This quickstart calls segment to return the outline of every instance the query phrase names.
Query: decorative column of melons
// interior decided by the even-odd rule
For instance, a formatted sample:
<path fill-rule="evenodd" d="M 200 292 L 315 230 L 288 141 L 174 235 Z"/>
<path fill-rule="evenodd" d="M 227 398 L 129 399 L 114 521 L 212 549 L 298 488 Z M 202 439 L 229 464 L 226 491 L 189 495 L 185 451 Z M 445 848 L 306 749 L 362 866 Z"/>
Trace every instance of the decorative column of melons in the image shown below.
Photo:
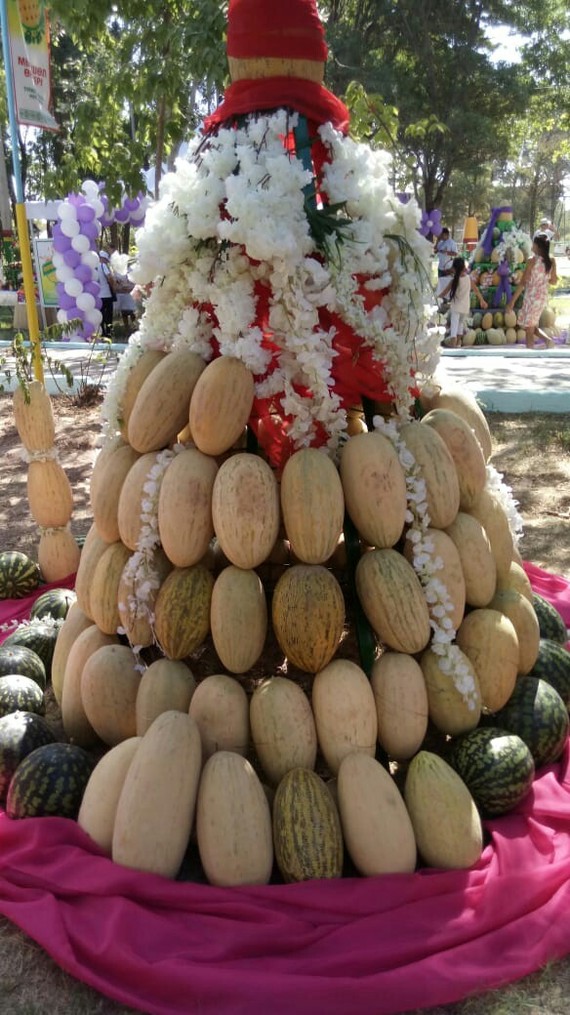
<path fill-rule="evenodd" d="M 55 443 L 55 428 L 51 400 L 43 385 L 38 381 L 33 381 L 26 392 L 20 385 L 14 392 L 13 403 L 16 426 L 24 448 L 24 457 L 28 464 L 28 497 L 31 514 L 40 528 L 40 539 L 38 551 L 38 562 L 45 582 L 59 581 L 76 571 L 79 562 L 80 550 L 69 526 L 73 508 L 73 496 L 68 478 L 57 458 Z"/>

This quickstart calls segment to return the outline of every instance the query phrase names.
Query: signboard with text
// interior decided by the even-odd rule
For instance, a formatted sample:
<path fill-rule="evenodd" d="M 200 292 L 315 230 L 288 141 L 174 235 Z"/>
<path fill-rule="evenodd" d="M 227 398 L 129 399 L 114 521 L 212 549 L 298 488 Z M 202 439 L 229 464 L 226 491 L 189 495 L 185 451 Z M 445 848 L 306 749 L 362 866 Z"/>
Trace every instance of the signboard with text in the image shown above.
<path fill-rule="evenodd" d="M 7 0 L 7 21 L 10 45 L 16 119 L 21 124 L 56 131 L 60 129 L 50 110 L 51 104 L 50 50 L 49 39 L 49 24 L 44 0 Z"/>

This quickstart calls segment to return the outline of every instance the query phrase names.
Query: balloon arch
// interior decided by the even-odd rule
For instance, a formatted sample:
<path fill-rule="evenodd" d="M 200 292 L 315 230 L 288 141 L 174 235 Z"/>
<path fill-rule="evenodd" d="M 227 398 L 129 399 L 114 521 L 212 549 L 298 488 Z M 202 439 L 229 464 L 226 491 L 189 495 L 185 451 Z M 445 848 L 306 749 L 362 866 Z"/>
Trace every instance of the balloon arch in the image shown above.
<path fill-rule="evenodd" d="M 57 291 L 59 308 L 57 316 L 59 323 L 65 324 L 73 320 L 82 321 L 76 333 L 87 341 L 92 339 L 102 320 L 100 289 L 98 278 L 98 242 L 102 229 L 116 223 L 138 227 L 143 224 L 150 199 L 141 193 L 133 198 L 124 196 L 120 207 L 112 208 L 104 192 L 104 185 L 91 180 L 83 182 L 80 194 L 71 194 L 57 205 L 58 219 L 53 228 L 53 260 L 57 281 Z"/>

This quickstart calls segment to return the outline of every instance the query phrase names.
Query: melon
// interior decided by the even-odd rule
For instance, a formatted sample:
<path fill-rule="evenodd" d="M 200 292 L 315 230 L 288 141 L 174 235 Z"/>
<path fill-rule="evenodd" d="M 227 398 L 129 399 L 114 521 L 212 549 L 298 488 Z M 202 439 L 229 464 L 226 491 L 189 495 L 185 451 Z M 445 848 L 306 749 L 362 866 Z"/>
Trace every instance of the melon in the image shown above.
<path fill-rule="evenodd" d="M 201 862 L 209 884 L 226 887 L 266 884 L 270 881 L 273 863 L 273 851 L 271 811 L 264 789 L 249 761 L 238 754 L 219 750 L 209 758 L 204 767 L 200 781 L 196 812 L 196 835 Z"/>
<path fill-rule="evenodd" d="M 517 340 L 517 332 L 514 327 L 510 327 L 506 329 L 505 336 L 506 340 L 506 344 L 511 345 L 516 344 Z"/>
<path fill-rule="evenodd" d="M 457 632 L 456 643 L 471 662 L 475 671 L 480 690 L 483 710 L 487 712 L 496 712 L 508 701 L 514 689 L 519 665 L 519 646 L 515 627 L 507 617 L 498 611 L 491 609 L 475 609 L 466 616 Z"/>
<path fill-rule="evenodd" d="M 65 667 L 61 697 L 61 709 L 63 726 L 67 737 L 80 746 L 88 748 L 99 744 L 100 740 L 88 719 L 83 704 L 81 690 L 81 680 L 83 669 L 89 657 L 102 646 L 117 645 L 119 641 L 116 637 L 104 634 L 94 624 L 79 633 L 69 651 Z"/>
<path fill-rule="evenodd" d="M 91 620 L 91 592 L 94 572 L 99 560 L 107 548 L 111 545 L 102 539 L 93 523 L 86 537 L 81 553 L 75 581 L 75 589 L 79 606 Z"/>
<path fill-rule="evenodd" d="M 341 826 L 337 809 L 331 793 L 324 781 L 310 769 L 296 768 L 287 772 L 277 787 L 273 803 L 273 834 L 275 858 L 284 881 L 288 883 L 320 878 L 341 878 L 344 850 Z"/>
<path fill-rule="evenodd" d="M 314 673 L 322 669 L 329 663 L 337 649 L 343 633 L 345 620 L 345 605 L 342 590 L 335 576 L 323 566 L 298 564 L 290 566 L 276 583 L 272 601 L 272 621 L 275 634 L 280 647 L 290 663 L 307 672 Z"/>
<path fill-rule="evenodd" d="M 492 328 L 487 330 L 487 340 L 490 345 L 496 345 L 494 346 L 503 345 L 506 343 L 506 338 L 505 331 L 501 328 Z"/>
<path fill-rule="evenodd" d="M 509 812 L 525 798 L 531 789 L 535 771 L 534 761 L 530 750 L 519 736 L 492 727 L 477 729 L 460 738 L 452 744 L 449 762 L 465 783 L 483 816 L 498 816 Z"/>
<path fill-rule="evenodd" d="M 166 659 L 157 659 L 144 670 L 138 686 L 135 705 L 136 729 L 137 736 L 143 736 L 156 717 L 166 711 L 177 711 L 187 712 L 196 687 L 196 682 L 190 669 L 184 662 Z"/>
<path fill-rule="evenodd" d="M 497 497 L 485 488 L 471 509 L 469 513 L 481 523 L 489 540 L 495 563 L 498 582 L 509 574 L 513 551 L 513 539 L 509 519 L 503 506 Z"/>
<path fill-rule="evenodd" d="M 76 821 L 86 834 L 109 856 L 111 856 L 114 825 L 117 806 L 126 776 L 141 741 L 140 737 L 135 736 L 121 742 L 110 750 L 97 762 L 87 782 Z"/>
<path fill-rule="evenodd" d="M 97 458 L 91 478 L 91 503 L 94 522 L 100 537 L 109 543 L 118 541 L 120 537 L 118 521 L 118 508 L 121 489 L 129 471 L 140 456 L 128 445 L 123 445 L 115 448 L 113 452 Z"/>
<path fill-rule="evenodd" d="M 489 603 L 489 608 L 497 610 L 504 614 L 512 623 L 516 631 L 519 647 L 519 653 L 518 674 L 530 674 L 538 656 L 540 637 L 540 629 L 536 614 L 531 602 L 522 594 L 511 587 L 497 592 Z"/>
<path fill-rule="evenodd" d="M 473 506 L 485 486 L 486 478 L 486 466 L 481 444 L 474 432 L 471 425 L 454 411 L 442 408 L 431 409 L 422 419 L 422 425 L 432 427 L 440 436 L 446 445 L 453 459 L 457 472 L 460 494 L 460 508 L 464 511 Z"/>
<path fill-rule="evenodd" d="M 31 460 L 28 465 L 27 492 L 31 515 L 39 526 L 43 528 L 61 528 L 66 526 L 71 517 L 73 509 L 73 496 L 69 480 L 60 463 L 56 459 Z"/>
<path fill-rule="evenodd" d="M 249 744 L 249 706 L 246 692 L 236 679 L 224 674 L 213 674 L 200 681 L 192 696 L 189 707 L 189 714 L 195 721 L 200 731 L 204 760 L 218 750 L 230 751 L 246 756 Z"/>
<path fill-rule="evenodd" d="M 457 548 L 465 581 L 465 595 L 468 605 L 482 607 L 487 606 L 495 593 L 497 574 L 496 564 L 489 539 L 485 530 L 479 521 L 470 514 L 460 511 L 454 521 L 445 531 Z"/>
<path fill-rule="evenodd" d="M 127 773 L 117 804 L 112 843 L 112 860 L 122 865 L 172 878 L 177 874 L 186 851 L 193 823 L 197 790 L 201 771 L 202 751 L 198 727 L 188 714 L 177 711 L 168 711 L 157 717 L 141 740 Z"/>
<path fill-rule="evenodd" d="M 311 564 L 323 564 L 333 553 L 342 532 L 345 511 L 343 489 L 337 468 L 325 452 L 314 448 L 305 448 L 298 451 L 289 458 L 282 473 L 280 491 L 281 506 L 286 534 L 293 552 L 300 561 Z"/>
<path fill-rule="evenodd" d="M 542 328 L 554 328 L 556 320 L 556 315 L 554 310 L 550 307 L 546 307 L 542 310 L 539 321 L 539 326 Z"/>
<path fill-rule="evenodd" d="M 151 551 L 145 553 L 143 561 L 138 563 L 141 570 L 133 567 L 133 559 L 129 556 L 120 577 L 117 590 L 117 605 L 120 622 L 131 645 L 139 647 L 148 647 L 155 641 L 152 623 L 157 594 L 160 587 L 172 570 L 172 564 L 159 545 Z M 145 595 L 136 596 L 139 588 Z"/>
<path fill-rule="evenodd" d="M 90 655 L 82 669 L 80 690 L 82 704 L 89 723 L 103 742 L 110 746 L 114 746 L 122 741 L 135 736 L 137 732 L 136 715 L 136 698 L 141 679 L 140 668 L 136 658 L 129 646 L 121 645 L 102 646 Z"/>
<path fill-rule="evenodd" d="M 212 515 L 212 491 L 218 468 L 214 459 L 194 448 L 188 448 L 176 455 L 163 474 L 158 502 L 158 529 L 163 550 L 174 565 L 184 567 L 198 563 L 203 557 L 214 534 Z"/>
<path fill-rule="evenodd" d="M 431 631 L 428 609 L 420 582 L 414 570 L 401 554 L 391 548 L 366 552 L 358 562 L 355 576 L 357 593 L 365 613 L 378 638 L 388 647 L 397 651 L 413 654 L 422 650 L 428 643 Z"/>
<path fill-rule="evenodd" d="M 471 328 L 464 333 L 462 337 L 461 344 L 465 347 L 470 347 L 474 345 L 476 334 L 476 330 Z"/>
<path fill-rule="evenodd" d="M 504 324 L 504 316 L 502 312 L 498 311 L 493 314 L 493 324 L 495 328 L 502 328 Z"/>
<path fill-rule="evenodd" d="M 525 596 L 534 606 L 533 599 L 533 591 L 528 577 L 521 564 L 513 559 L 507 573 L 498 573 L 497 580 L 497 592 L 511 588 Z"/>
<path fill-rule="evenodd" d="M 158 497 L 160 486 L 160 478 L 153 479 L 153 470 L 161 468 L 158 464 L 158 455 L 153 451 L 138 457 L 129 470 L 123 481 L 120 492 L 117 509 L 117 521 L 120 538 L 124 545 L 134 552 L 137 548 L 143 524 L 143 502 Z"/>
<path fill-rule="evenodd" d="M 255 689 L 250 701 L 250 721 L 252 741 L 264 775 L 271 785 L 277 785 L 288 770 L 300 767 L 314 769 L 317 751 L 317 734 L 313 711 L 304 690 L 294 681 L 284 677 L 275 676 L 261 682 Z"/>
<path fill-rule="evenodd" d="M 269 556 L 278 536 L 280 524 L 280 506 L 278 485 L 270 466 L 258 456 L 250 453 L 238 453 L 225 461 L 219 469 L 214 482 L 212 494 L 212 514 L 215 533 L 223 552 L 234 565 L 247 570 L 257 567 Z"/>
<path fill-rule="evenodd" d="M 481 322 L 482 329 L 486 331 L 493 327 L 493 317 L 492 313 L 488 312 L 483 315 Z"/>
<path fill-rule="evenodd" d="M 190 399 L 195 385 L 206 364 L 199 356 L 184 346 L 164 356 L 153 368 L 138 391 L 128 422 L 127 431 L 129 443 L 137 451 L 144 454 L 165 448 L 174 441 L 188 419 Z"/>
<path fill-rule="evenodd" d="M 421 657 L 420 662 L 425 681 L 428 700 L 429 717 L 438 730 L 448 735 L 455 735 L 469 731 L 477 726 L 481 713 L 481 694 L 475 669 L 466 655 L 459 649 L 455 648 L 445 660 L 430 648 L 425 651 Z"/>
<path fill-rule="evenodd" d="M 254 396 L 254 379 L 252 373 L 240 359 L 224 355 L 213 360 L 209 363 L 197 381 L 191 396 L 189 410 L 189 424 L 192 438 L 198 449 L 208 455 L 217 456 L 230 449 L 243 432 L 252 408 Z"/>
<path fill-rule="evenodd" d="M 54 653 L 52 658 L 51 677 L 53 693 L 58 705 L 61 705 L 65 668 L 70 650 L 78 636 L 85 630 L 93 625 L 91 620 L 83 611 L 77 601 L 71 605 L 67 615 L 59 631 L 54 649 Z"/>
<path fill-rule="evenodd" d="M 396 451 L 388 438 L 377 432 L 359 434 L 347 441 L 342 451 L 340 463 L 340 474 L 348 513 L 361 536 L 370 545 L 380 547 L 392 547 L 399 539 L 403 530 L 406 511 L 406 484 L 405 475 Z"/>
<path fill-rule="evenodd" d="M 312 707 L 314 715 L 319 748 L 332 774 L 336 775 L 343 757 L 352 752 L 362 752 L 374 758 L 377 739 L 377 718 L 374 695 L 369 681 L 363 670 L 354 662 L 344 659 L 336 659 L 316 674 L 312 689 Z"/>
<path fill-rule="evenodd" d="M 505 311 L 504 316 L 504 324 L 507 329 L 515 329 L 517 320 L 515 311 L 509 310 L 511 311 Z"/>
<path fill-rule="evenodd" d="M 80 562 L 80 548 L 68 526 L 63 528 L 47 529 L 41 532 L 38 547 L 38 562 L 44 581 L 51 583 L 62 580 L 76 573 Z"/>
<path fill-rule="evenodd" d="M 94 569 L 89 597 L 90 612 L 93 620 L 104 633 L 111 635 L 116 633 L 120 625 L 118 590 L 124 569 L 131 555 L 129 550 L 121 541 L 117 541 L 106 548 L 100 557 Z"/>
<path fill-rule="evenodd" d="M 15 386 L 12 403 L 16 428 L 23 445 L 29 453 L 35 453 L 43 451 L 48 451 L 55 445 L 55 427 L 51 399 L 43 384 L 37 380 L 33 380 L 27 386 L 27 392 L 21 384 Z"/>
<path fill-rule="evenodd" d="M 423 426 L 420 421 L 414 420 L 400 425 L 400 436 L 406 447 L 413 456 L 425 484 L 427 509 L 431 526 L 439 529 L 444 528 L 453 521 L 459 509 L 460 492 L 456 467 L 451 454 L 444 441 L 434 428 Z"/>
<path fill-rule="evenodd" d="M 174 568 L 163 582 L 156 597 L 154 630 L 156 638 L 164 654 L 171 659 L 183 659 L 201 646 L 210 631 L 210 609 L 214 580 L 210 572 L 202 564 L 186 568 Z"/>
<path fill-rule="evenodd" d="M 455 630 L 459 627 L 465 611 L 466 595 L 465 579 L 459 552 L 454 542 L 446 532 L 428 527 L 425 531 L 423 545 L 429 550 L 432 561 L 437 565 L 437 578 L 445 587 L 448 599 L 452 609 L 446 612 Z M 413 564 L 413 544 L 407 539 L 404 549 L 404 555 L 409 562 Z M 437 623 L 439 610 L 437 604 L 428 604 L 431 618 Z"/>
<path fill-rule="evenodd" d="M 143 384 L 151 372 L 164 358 L 166 353 L 160 350 L 150 349 L 141 350 L 139 346 L 136 351 L 137 357 L 130 367 L 126 377 L 119 408 L 119 420 L 121 435 L 127 440 L 129 419 L 138 394 Z M 128 347 L 130 353 L 132 347 Z"/>
<path fill-rule="evenodd" d="M 483 845 L 483 831 L 480 817 L 475 803 L 466 785 L 449 764 L 434 753 L 425 750 L 420 752 L 411 760 L 407 772 L 404 793 L 405 802 L 411 819 L 418 850 L 425 863 L 430 866 L 448 869 L 465 869 L 471 867 L 480 857 Z"/>
<path fill-rule="evenodd" d="M 391 775 L 377 760 L 365 754 L 351 753 L 344 757 L 340 764 L 337 779 L 338 803 L 344 839 L 346 847 L 357 870 L 364 876 L 374 876 L 382 874 L 411 873 L 415 870 L 417 855 L 413 826 L 402 797 Z"/>
<path fill-rule="evenodd" d="M 263 584 L 255 571 L 230 566 L 224 569 L 216 579 L 213 587 L 210 610 L 210 621 L 213 643 L 223 667 L 233 673 L 239 674 L 247 672 L 255 664 L 262 654 L 267 631 L 267 606 Z"/>
<path fill-rule="evenodd" d="M 426 734 L 428 722 L 428 700 L 426 687 L 421 667 L 411 655 L 386 650 L 373 664 L 371 674 L 371 684 L 376 707 L 379 743 L 389 756 L 397 760 L 410 759 L 419 749 Z"/>
<path fill-rule="evenodd" d="M 490 723 L 520 737 L 528 747 L 532 755 L 537 769 L 545 765 L 551 764 L 559 758 L 567 741 L 569 730 L 569 720 L 568 711 L 564 701 L 558 691 L 546 681 L 534 676 L 526 675 L 519 678 L 510 699 L 500 711 L 491 717 Z"/>

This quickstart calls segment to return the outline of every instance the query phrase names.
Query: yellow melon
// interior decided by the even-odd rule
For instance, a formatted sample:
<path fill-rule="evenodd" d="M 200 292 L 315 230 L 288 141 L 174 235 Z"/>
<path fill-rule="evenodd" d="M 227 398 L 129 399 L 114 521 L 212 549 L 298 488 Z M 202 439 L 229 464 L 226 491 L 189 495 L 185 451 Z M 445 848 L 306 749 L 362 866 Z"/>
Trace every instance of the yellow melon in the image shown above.
<path fill-rule="evenodd" d="M 290 663 L 309 673 L 316 673 L 330 662 L 339 645 L 344 630 L 345 608 L 343 594 L 337 579 L 323 565 L 293 565 L 286 570 L 275 586 L 272 603 L 272 619 L 274 631 L 280 647 Z"/>
<path fill-rule="evenodd" d="M 214 459 L 193 448 L 188 448 L 176 455 L 167 468 L 162 479 L 158 503 L 158 525 L 161 543 L 165 553 L 175 566 L 185 567 L 199 562 L 203 557 L 214 534 L 212 515 L 212 491 L 218 467 Z"/>
<path fill-rule="evenodd" d="M 456 644 L 470 660 L 476 673 L 481 694 L 482 708 L 488 712 L 496 712 L 508 701 L 514 689 L 519 665 L 519 647 L 517 634 L 514 626 L 505 615 L 494 609 L 475 609 L 465 617 L 457 633 Z"/>
<path fill-rule="evenodd" d="M 439 408 L 432 410 L 422 418 L 422 425 L 433 427 L 446 444 L 455 464 L 459 483 L 461 510 L 469 510 L 480 495 L 486 483 L 486 464 L 481 445 L 470 424 L 451 410 Z"/>
<path fill-rule="evenodd" d="M 511 587 L 503 589 L 497 592 L 489 603 L 489 608 L 500 611 L 511 621 L 516 631 L 519 647 L 518 673 L 523 675 L 530 673 L 538 656 L 540 641 L 540 634 L 539 623 L 532 603 L 522 594 Z"/>
<path fill-rule="evenodd" d="M 285 531 L 293 552 L 300 561 L 311 564 L 323 564 L 332 554 L 341 535 L 344 518 L 344 500 L 342 484 L 336 467 L 324 451 L 306 447 L 292 455 L 286 463 L 281 479 L 280 495 Z"/>
<path fill-rule="evenodd" d="M 137 357 L 133 362 L 127 374 L 119 408 L 119 421 L 121 434 L 126 440 L 128 436 L 128 425 L 131 413 L 140 389 L 151 372 L 165 357 L 165 352 L 153 349 L 147 349 L 143 350 L 137 349 Z"/>
<path fill-rule="evenodd" d="M 30 461 L 28 468 L 27 491 L 31 515 L 39 526 L 46 528 L 56 528 L 66 526 L 71 517 L 73 509 L 73 496 L 69 479 L 59 462 L 53 459 Z"/>
<path fill-rule="evenodd" d="M 250 701 L 250 724 L 253 744 L 264 774 L 270 784 L 277 785 L 288 770 L 298 767 L 314 769 L 317 751 L 317 735 L 314 716 L 308 699 L 302 688 L 292 680 L 277 676 L 265 680 L 256 687 Z"/>
<path fill-rule="evenodd" d="M 121 574 L 117 589 L 117 606 L 120 622 L 131 645 L 146 648 L 154 643 L 154 634 L 152 622 L 157 594 L 159 589 L 172 569 L 172 564 L 160 547 L 156 547 L 142 561 L 140 574 L 133 566 L 132 558 L 128 559 Z M 144 591 L 144 595 L 137 596 L 137 590 Z"/>
<path fill-rule="evenodd" d="M 68 527 L 44 530 L 41 534 L 38 549 L 38 561 L 42 575 L 45 581 L 49 583 L 60 581 L 77 572 L 80 561 L 81 551 L 73 535 Z"/>
<path fill-rule="evenodd" d="M 418 663 L 412 656 L 398 652 L 386 651 L 374 662 L 371 673 L 371 684 L 376 706 L 378 729 L 378 741 L 390 757 L 399 760 L 408 759 L 414 755 L 424 740 L 428 722 L 428 698 L 422 670 Z"/>
<path fill-rule="evenodd" d="M 235 678 L 222 674 L 213 674 L 203 679 L 198 685 L 192 696 L 189 707 L 189 714 L 197 724 L 200 731 L 204 760 L 220 749 L 230 751 L 246 756 L 249 745 L 249 704 L 245 691 Z"/>
<path fill-rule="evenodd" d="M 366 542 L 376 547 L 391 547 L 398 541 L 403 529 L 406 510 L 406 488 L 405 475 L 394 447 L 388 438 L 379 433 L 373 432 L 350 437 L 341 452 L 340 473 L 347 510 L 359 533 Z"/>
<path fill-rule="evenodd" d="M 127 773 L 141 741 L 141 737 L 132 737 L 123 741 L 105 754 L 97 763 L 90 777 L 84 792 L 77 820 L 79 825 L 87 835 L 100 846 L 109 857 L 111 854 L 113 833 L 116 811 L 119 799 Z"/>
<path fill-rule="evenodd" d="M 467 656 L 459 648 L 454 648 L 452 653 L 445 660 L 431 649 L 427 649 L 421 657 L 420 663 L 424 676 L 428 699 L 429 716 L 434 725 L 442 732 L 449 735 L 456 735 L 470 731 L 477 726 L 481 713 L 481 694 L 475 669 Z M 449 669 L 445 668 L 449 661 Z"/>
<path fill-rule="evenodd" d="M 91 483 L 91 503 L 93 518 L 100 536 L 109 543 L 116 542 L 120 537 L 118 521 L 118 508 L 120 495 L 123 484 L 131 468 L 140 456 L 128 445 L 118 445 L 112 453 L 99 456 L 95 465 Z"/>
<path fill-rule="evenodd" d="M 497 576 L 496 562 L 488 536 L 481 523 L 473 515 L 460 511 L 453 523 L 445 531 L 456 546 L 461 562 L 465 583 L 465 592 L 466 602 L 472 606 L 483 607 L 488 605 L 495 592 Z"/>
<path fill-rule="evenodd" d="M 215 359 L 208 364 L 198 380 L 192 393 L 189 410 L 189 425 L 193 440 L 199 450 L 209 455 L 218 455 L 229 449 L 241 435 L 251 412 L 254 395 L 254 379 L 252 373 L 239 359 L 228 356 L 222 356 Z"/>
<path fill-rule="evenodd" d="M 195 352 L 183 347 L 170 353 L 154 366 L 138 391 L 129 419 L 127 430 L 129 442 L 134 449 L 142 454 L 164 448 L 173 442 L 188 420 L 190 399 L 195 385 L 206 364 Z"/>
<path fill-rule="evenodd" d="M 158 495 L 160 480 L 152 479 L 152 469 L 157 465 L 158 457 L 155 452 L 149 452 L 138 457 L 125 476 L 120 491 L 117 509 L 117 522 L 121 541 L 131 550 L 136 550 L 143 524 L 143 502 L 151 502 Z M 154 493 L 148 491 L 153 487 Z"/>
<path fill-rule="evenodd" d="M 84 710 L 89 722 L 102 741 L 110 746 L 114 746 L 120 742 L 136 735 L 136 713 L 135 708 L 137 693 L 141 679 L 141 672 L 135 656 L 130 648 L 124 645 L 109 645 L 102 646 L 89 656 L 83 668 L 81 678 L 81 698 Z"/>
<path fill-rule="evenodd" d="M 355 663 L 346 659 L 337 659 L 330 663 L 316 674 L 312 689 L 312 704 L 319 747 L 330 770 L 335 776 L 343 758 L 355 750 L 374 757 L 377 741 L 377 717 L 374 696 L 369 680 L 363 670 Z"/>
<path fill-rule="evenodd" d="M 51 399 L 44 386 L 40 381 L 34 380 L 29 383 L 27 393 L 21 385 L 17 384 L 14 390 L 12 403 L 16 427 L 21 441 L 29 453 L 48 451 L 55 445 L 55 427 Z"/>
<path fill-rule="evenodd" d="M 166 711 L 176 710 L 187 712 L 197 684 L 190 669 L 184 662 L 166 659 L 157 659 L 148 666 L 143 673 L 138 687 L 135 706 L 137 735 L 143 736 L 156 717 Z"/>
<path fill-rule="evenodd" d="M 263 585 L 255 571 L 242 569 L 231 566 L 224 569 L 217 578 L 213 587 L 210 612 L 210 620 L 213 643 L 223 667 L 233 673 L 245 673 L 256 663 L 262 653 L 267 631 L 267 607 Z"/>
<path fill-rule="evenodd" d="M 430 625 L 428 609 L 420 582 L 412 567 L 401 554 L 391 548 L 367 552 L 361 557 L 356 568 L 356 588 L 363 609 L 378 638 L 388 647 L 405 653 L 413 654 L 422 650 L 427 645 L 430 635 Z"/>
<path fill-rule="evenodd" d="M 120 625 L 120 620 L 118 591 L 123 571 L 131 555 L 130 550 L 119 541 L 109 545 L 99 558 L 93 573 L 89 602 L 92 618 L 102 632 L 110 635 L 116 633 Z"/>
<path fill-rule="evenodd" d="M 89 748 L 101 742 L 87 718 L 81 696 L 81 678 L 84 666 L 90 656 L 102 646 L 118 645 L 118 637 L 103 634 L 95 625 L 91 625 L 79 634 L 70 649 L 65 666 L 61 698 L 61 709 L 63 726 L 66 734 L 70 741 L 84 747 Z"/>
<path fill-rule="evenodd" d="M 160 588 L 155 601 L 155 623 L 154 627 L 156 638 L 166 656 L 172 659 L 183 659 L 197 649 L 204 641 L 210 631 L 210 606 L 214 580 L 210 572 L 200 564 L 187 568 L 174 568 L 167 577 Z"/>
<path fill-rule="evenodd" d="M 464 782 L 442 758 L 429 751 L 421 751 L 411 760 L 406 777 L 404 796 L 413 827 L 418 850 L 424 862 L 431 866 L 446 869 L 465 869 L 471 867 L 480 857 L 483 846 L 483 832 L 481 820 L 475 803 Z"/>
<path fill-rule="evenodd" d="M 222 464 L 215 478 L 212 495 L 212 514 L 215 534 L 226 557 L 236 566 L 247 570 L 254 568 L 268 557 L 275 544 L 279 532 L 280 518 L 279 492 L 276 479 L 269 465 L 258 456 L 246 453 L 238 453 Z"/>

